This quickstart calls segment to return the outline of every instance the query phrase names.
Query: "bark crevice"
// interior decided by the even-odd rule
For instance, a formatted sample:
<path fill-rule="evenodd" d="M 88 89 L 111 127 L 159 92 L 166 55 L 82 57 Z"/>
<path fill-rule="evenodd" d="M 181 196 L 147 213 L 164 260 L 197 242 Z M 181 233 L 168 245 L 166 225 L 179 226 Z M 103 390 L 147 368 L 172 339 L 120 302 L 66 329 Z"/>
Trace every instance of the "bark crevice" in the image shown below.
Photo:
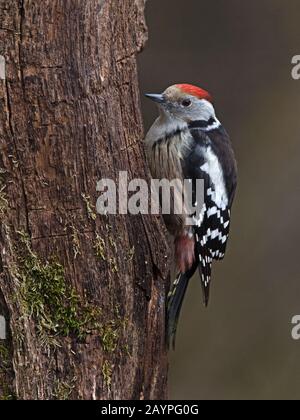
<path fill-rule="evenodd" d="M 23 39 L 24 31 L 25 11 L 24 0 L 20 0 L 19 19 L 19 47 L 18 52 L 19 64 L 20 78 L 23 94 L 24 100 L 26 103 L 26 94 L 25 90 L 24 73 L 22 63 L 22 55 Z"/>
<path fill-rule="evenodd" d="M 30 235 L 30 228 L 29 215 L 28 202 L 26 192 L 25 182 L 23 176 L 23 172 L 19 165 L 20 161 L 21 162 L 15 135 L 12 120 L 13 122 L 13 111 L 11 103 L 11 99 L 9 90 L 9 86 L 7 76 L 5 80 L 5 85 L 7 105 L 7 110 L 8 124 L 12 141 L 14 145 L 15 152 L 18 165 L 18 169 L 20 182 L 22 193 L 24 204 L 24 208 L 23 208 L 25 216 L 26 222 L 26 228 L 29 235 Z"/>

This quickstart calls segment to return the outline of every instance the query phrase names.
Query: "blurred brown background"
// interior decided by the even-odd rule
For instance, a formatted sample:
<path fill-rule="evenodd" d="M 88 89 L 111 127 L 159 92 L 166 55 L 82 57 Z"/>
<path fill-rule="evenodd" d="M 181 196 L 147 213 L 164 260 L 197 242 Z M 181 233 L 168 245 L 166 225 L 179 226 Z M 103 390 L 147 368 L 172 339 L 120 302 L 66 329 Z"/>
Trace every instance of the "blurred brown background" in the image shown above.
<path fill-rule="evenodd" d="M 300 202 L 300 82 L 291 78 L 291 58 L 300 53 L 300 0 L 209 0 L 148 0 L 147 11 L 150 38 L 146 49 L 139 57 L 141 90 L 145 92 L 159 92 L 175 82 L 187 82 L 206 88 L 214 95 L 217 114 L 231 135 L 239 165 L 239 189 L 234 208 L 230 246 L 224 262 L 215 264 L 214 269 L 212 297 L 209 310 L 202 308 L 200 283 L 196 277 L 189 288 L 179 327 L 176 352 L 171 355 L 170 397 L 176 399 L 300 399 L 300 343 L 291 339 L 291 317 L 300 313 L 300 265 L 299 232 Z M 142 100 L 146 130 L 158 113 L 152 103 Z"/>

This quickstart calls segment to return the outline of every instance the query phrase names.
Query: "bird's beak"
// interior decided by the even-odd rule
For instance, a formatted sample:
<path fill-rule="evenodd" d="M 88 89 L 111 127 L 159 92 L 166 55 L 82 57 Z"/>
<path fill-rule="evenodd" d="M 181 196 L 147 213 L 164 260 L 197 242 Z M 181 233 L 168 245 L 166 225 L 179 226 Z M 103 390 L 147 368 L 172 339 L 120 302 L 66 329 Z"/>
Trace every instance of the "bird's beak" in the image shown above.
<path fill-rule="evenodd" d="M 165 102 L 164 96 L 161 94 L 145 94 L 146 97 L 155 102 L 161 104 Z"/>

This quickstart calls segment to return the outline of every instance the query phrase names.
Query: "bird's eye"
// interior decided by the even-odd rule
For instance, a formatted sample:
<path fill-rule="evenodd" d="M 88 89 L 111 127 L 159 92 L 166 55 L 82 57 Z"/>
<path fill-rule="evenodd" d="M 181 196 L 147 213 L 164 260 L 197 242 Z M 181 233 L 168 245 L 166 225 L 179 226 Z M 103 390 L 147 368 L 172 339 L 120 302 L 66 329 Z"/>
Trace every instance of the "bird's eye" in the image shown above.
<path fill-rule="evenodd" d="M 192 103 L 191 100 L 187 99 L 182 101 L 182 105 L 185 107 L 189 107 Z"/>

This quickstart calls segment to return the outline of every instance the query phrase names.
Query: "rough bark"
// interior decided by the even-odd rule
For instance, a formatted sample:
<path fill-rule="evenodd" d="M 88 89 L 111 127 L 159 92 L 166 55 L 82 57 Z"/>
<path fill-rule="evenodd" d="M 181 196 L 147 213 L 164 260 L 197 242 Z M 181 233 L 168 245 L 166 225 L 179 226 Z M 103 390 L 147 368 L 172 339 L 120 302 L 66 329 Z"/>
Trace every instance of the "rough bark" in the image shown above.
<path fill-rule="evenodd" d="M 164 337 L 164 304 L 168 269 L 165 258 L 167 246 L 161 220 L 151 216 L 102 216 L 94 214 L 97 197 L 96 182 L 102 178 L 118 179 L 119 170 L 127 170 L 130 177 L 148 178 L 142 143 L 143 133 L 137 79 L 136 55 L 143 47 L 147 34 L 144 18 L 144 0 L 0 0 L 0 55 L 4 57 L 5 66 L 0 73 L 0 166 L 1 170 L 0 205 L 1 228 L 0 233 L 0 313 L 5 314 L 9 328 L 7 340 L 0 343 L 6 350 L 7 361 L 0 373 L 2 398 L 35 399 L 157 399 L 166 397 L 167 361 Z"/>

